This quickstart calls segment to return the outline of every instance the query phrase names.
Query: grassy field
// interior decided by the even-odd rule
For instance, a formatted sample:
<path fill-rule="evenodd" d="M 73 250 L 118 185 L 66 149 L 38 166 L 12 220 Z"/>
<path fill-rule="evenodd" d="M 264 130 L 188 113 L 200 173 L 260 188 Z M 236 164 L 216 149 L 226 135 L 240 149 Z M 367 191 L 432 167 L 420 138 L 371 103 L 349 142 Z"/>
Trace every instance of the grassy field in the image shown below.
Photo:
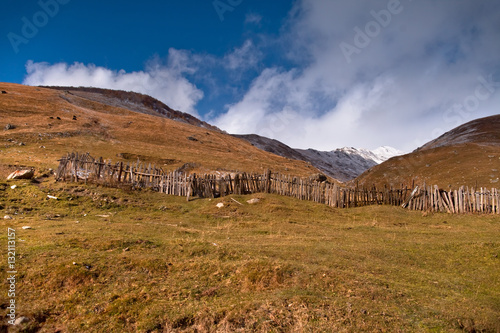
<path fill-rule="evenodd" d="M 498 216 L 427 214 L 384 206 L 344 210 L 272 195 L 233 196 L 220 199 L 187 199 L 146 191 L 132 191 L 89 185 L 56 183 L 50 176 L 37 183 L 26 181 L 0 182 L 0 214 L 13 216 L 12 220 L 1 220 L 2 272 L 7 270 L 7 227 L 16 229 L 18 316 L 30 317 L 30 322 L 10 330 L 16 332 L 322 332 L 500 332 L 500 222 Z M 2 317 L 7 311 L 7 290 L 2 290 L 0 298 Z M 260 198 L 260 203 L 250 205 L 245 202 L 251 198 Z M 60 200 L 47 199 L 48 194 L 55 196 Z M 224 208 L 215 207 L 218 202 L 224 202 Z"/>

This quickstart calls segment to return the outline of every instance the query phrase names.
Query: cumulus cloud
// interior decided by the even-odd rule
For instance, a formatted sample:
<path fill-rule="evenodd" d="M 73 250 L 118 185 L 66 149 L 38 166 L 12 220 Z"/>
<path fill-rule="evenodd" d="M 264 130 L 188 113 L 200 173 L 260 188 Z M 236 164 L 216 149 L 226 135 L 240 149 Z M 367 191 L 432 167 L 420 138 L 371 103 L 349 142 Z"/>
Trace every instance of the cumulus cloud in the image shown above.
<path fill-rule="evenodd" d="M 91 64 L 76 63 L 72 64 L 60 63 L 55 64 L 41 63 L 30 61 L 26 64 L 27 75 L 23 83 L 29 85 L 68 86 L 88 86 L 137 92 L 147 94 L 160 100 L 175 109 L 198 116 L 195 106 L 203 97 L 204 93 L 188 80 L 184 75 L 193 73 L 197 70 L 192 65 L 188 53 L 170 48 L 167 60 L 163 62 L 157 57 L 150 60 L 143 71 L 129 72 L 122 70 L 116 71 Z"/>
<path fill-rule="evenodd" d="M 284 56 L 295 65 L 290 70 L 274 66 L 266 69 L 256 78 L 240 101 L 226 106 L 226 112 L 213 120 L 217 126 L 234 133 L 258 133 L 279 139 L 294 147 L 305 148 L 312 147 L 326 150 L 348 145 L 372 148 L 382 145 L 391 145 L 404 150 L 411 150 L 449 129 L 472 119 L 497 113 L 500 100 L 500 87 L 494 81 L 500 68 L 498 34 L 500 30 L 500 3 L 490 0 L 481 2 L 461 1 L 443 1 L 377 0 L 367 3 L 354 1 L 304 0 L 297 2 L 279 40 L 289 50 Z M 486 87 L 479 88 L 484 80 L 489 81 L 490 92 L 486 98 L 474 97 L 478 88 L 487 93 Z"/>

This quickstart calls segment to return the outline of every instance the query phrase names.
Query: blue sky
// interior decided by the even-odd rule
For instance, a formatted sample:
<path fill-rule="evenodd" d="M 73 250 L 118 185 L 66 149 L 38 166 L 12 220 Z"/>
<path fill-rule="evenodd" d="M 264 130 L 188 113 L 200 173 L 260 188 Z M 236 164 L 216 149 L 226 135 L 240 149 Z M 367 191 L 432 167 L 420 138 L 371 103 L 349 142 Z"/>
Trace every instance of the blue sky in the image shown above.
<path fill-rule="evenodd" d="M 0 13 L 0 81 L 38 85 L 94 86 L 135 91 L 152 95 L 175 109 L 191 113 L 232 133 L 255 133 L 278 139 L 293 147 L 329 150 L 344 146 L 353 146 L 373 149 L 384 144 L 408 151 L 454 127 L 472 119 L 499 113 L 500 99 L 500 3 L 494 0 L 476 1 L 388 0 L 360 1 L 308 0 L 284 1 L 239 0 L 133 1 L 95 1 L 61 0 L 21 1 L 6 0 Z"/>

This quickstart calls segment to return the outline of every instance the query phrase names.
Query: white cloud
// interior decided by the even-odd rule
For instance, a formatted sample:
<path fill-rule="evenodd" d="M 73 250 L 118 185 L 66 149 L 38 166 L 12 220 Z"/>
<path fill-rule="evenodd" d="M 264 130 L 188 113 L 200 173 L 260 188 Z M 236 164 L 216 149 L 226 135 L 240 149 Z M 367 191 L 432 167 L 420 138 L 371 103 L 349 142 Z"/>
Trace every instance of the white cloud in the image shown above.
<path fill-rule="evenodd" d="M 262 16 L 258 14 L 254 13 L 250 13 L 246 15 L 245 20 L 245 24 L 260 24 L 261 20 L 262 20 Z"/>
<path fill-rule="evenodd" d="M 241 70 L 256 67 L 258 63 L 261 59 L 263 55 L 261 51 L 257 48 L 255 46 L 252 41 L 248 39 L 244 43 L 241 47 L 233 49 L 233 52 L 227 54 L 223 59 L 223 65 L 228 69 L 233 71 L 237 70 Z"/>
<path fill-rule="evenodd" d="M 184 74 L 191 74 L 196 70 L 190 64 L 189 56 L 186 52 L 173 49 L 170 49 L 166 64 L 162 63 L 157 57 L 147 62 L 145 70 L 134 72 L 116 71 L 90 64 L 75 63 L 70 65 L 65 63 L 50 64 L 46 63 L 36 63 L 30 60 L 26 65 L 27 75 L 23 83 L 29 85 L 78 86 L 88 86 L 137 92 L 147 94 L 160 100 L 175 109 L 198 116 L 195 106 L 199 100 L 203 98 L 203 92 L 185 78 Z"/>
<path fill-rule="evenodd" d="M 385 27 L 379 24 L 379 33 L 371 33 L 367 47 L 359 47 L 348 62 L 339 45 L 344 42 L 355 46 L 356 26 L 363 31 L 377 22 L 371 11 L 386 13 L 390 5 L 399 2 L 390 0 L 374 0 L 368 6 L 363 2 L 341 2 L 326 0 L 303 0 L 296 3 L 283 34 L 277 42 L 282 43 L 288 51 L 286 56 L 297 65 L 290 71 L 273 67 L 263 70 L 240 101 L 227 106 L 227 112 L 213 120 L 217 126 L 234 133 L 259 133 L 272 136 L 292 146 L 303 148 L 312 147 L 327 150 L 349 145 L 370 148 L 389 144 L 403 150 L 410 150 L 461 123 L 480 117 L 498 113 L 500 98 L 500 87 L 486 99 L 481 101 L 474 110 L 449 117 L 449 110 L 456 103 L 463 104 L 467 97 L 473 95 L 479 83 L 478 76 L 486 77 L 500 68 L 498 35 L 500 31 L 500 3 L 490 0 L 481 2 L 461 1 L 419 1 L 401 0 L 396 14 L 392 14 Z M 276 119 L 284 114 L 293 116 L 278 124 Z"/>

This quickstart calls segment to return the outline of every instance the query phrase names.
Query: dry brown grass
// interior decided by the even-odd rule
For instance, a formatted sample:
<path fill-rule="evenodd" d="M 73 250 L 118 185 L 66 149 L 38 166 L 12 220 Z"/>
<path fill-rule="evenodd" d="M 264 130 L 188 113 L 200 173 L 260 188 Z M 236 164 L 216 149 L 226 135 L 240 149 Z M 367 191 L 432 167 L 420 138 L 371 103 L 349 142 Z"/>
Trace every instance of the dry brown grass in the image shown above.
<path fill-rule="evenodd" d="M 203 172 L 217 170 L 261 172 L 268 168 L 280 172 L 301 176 L 305 176 L 318 172 L 305 162 L 288 159 L 259 150 L 247 142 L 219 132 L 201 128 L 163 118 L 133 112 L 120 108 L 109 106 L 60 91 L 5 83 L 0 83 L 0 88 L 8 93 L 0 95 L 0 113 L 2 121 L 0 132 L 0 147 L 3 164 L 39 164 L 55 167 L 57 159 L 67 152 L 76 151 L 89 152 L 96 157 L 101 156 L 117 161 L 124 160 L 116 155 L 122 153 L 147 156 L 150 161 L 155 162 L 166 169 L 174 169 L 192 161 L 201 167 L 194 172 Z M 178 160 L 177 164 L 161 165 L 163 159 Z M 2 128 L 8 123 L 14 124 L 16 129 L 6 131 Z M 18 146 L 21 141 L 27 146 Z M 77 117 L 76 121 L 72 120 L 73 116 Z M 11 138 L 15 142 L 7 142 Z"/>
<path fill-rule="evenodd" d="M 413 182 L 421 186 L 424 182 L 428 185 L 437 185 L 447 190 L 450 186 L 455 189 L 461 186 L 500 188 L 500 146 L 481 145 L 469 143 L 448 147 L 440 147 L 416 152 L 406 155 L 393 158 L 365 172 L 354 181 L 361 185 L 370 186 L 374 184 L 381 186 L 388 184 L 397 187 L 403 184 L 410 186 Z"/>
<path fill-rule="evenodd" d="M 2 230 L 11 227 L 17 230 L 18 315 L 30 317 L 30 322 L 11 331 L 37 332 L 279 332 L 498 332 L 500 307 L 500 230 L 497 216 L 465 216 L 411 212 L 395 207 L 366 207 L 347 210 L 332 209 L 324 205 L 271 195 L 259 194 L 260 202 L 251 206 L 244 201 L 251 197 L 233 196 L 244 205 L 237 204 L 228 197 L 215 200 L 187 200 L 148 191 L 133 192 L 90 185 L 56 183 L 49 178 L 36 185 L 25 181 L 0 182 L 1 213 L 13 215 L 14 220 L 0 220 Z M 8 300 L 4 291 L 0 295 L 0 306 L 2 315 Z M 45 199 L 48 193 L 59 197 L 58 201 Z M 6 271 L 6 260 L 1 259 L 0 269 Z M 5 245 L 6 233 L 1 233 L 0 243 Z M 220 209 L 215 206 L 222 201 L 225 206 Z M 11 184 L 19 185 L 14 191 L 9 188 Z M 27 225 L 33 229 L 22 230 Z"/>

